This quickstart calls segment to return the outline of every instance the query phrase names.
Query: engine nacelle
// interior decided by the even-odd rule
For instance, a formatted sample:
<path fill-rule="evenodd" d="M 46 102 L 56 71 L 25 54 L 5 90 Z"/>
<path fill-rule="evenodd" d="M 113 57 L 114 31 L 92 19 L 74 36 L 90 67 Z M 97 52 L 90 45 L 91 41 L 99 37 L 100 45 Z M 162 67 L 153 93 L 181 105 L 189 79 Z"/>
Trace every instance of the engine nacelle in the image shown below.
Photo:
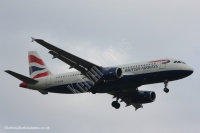
<path fill-rule="evenodd" d="M 141 104 L 154 102 L 155 98 L 156 100 L 156 96 L 155 92 L 151 91 L 138 91 L 138 93 L 134 96 L 132 96 L 131 101 L 134 103 L 141 103 Z"/>
<path fill-rule="evenodd" d="M 118 79 L 122 77 L 122 72 L 121 68 L 113 67 L 108 67 L 110 68 L 105 68 L 101 71 L 103 75 L 102 74 L 101 80 L 114 80 Z"/>

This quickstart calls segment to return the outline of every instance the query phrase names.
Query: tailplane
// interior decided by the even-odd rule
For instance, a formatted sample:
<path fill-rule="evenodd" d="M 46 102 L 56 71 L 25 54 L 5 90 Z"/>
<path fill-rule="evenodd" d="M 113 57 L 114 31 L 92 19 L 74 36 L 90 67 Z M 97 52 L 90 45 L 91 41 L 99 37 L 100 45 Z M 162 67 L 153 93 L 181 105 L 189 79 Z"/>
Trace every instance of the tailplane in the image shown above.
<path fill-rule="evenodd" d="M 6 70 L 5 72 L 11 75 L 20 80 L 29 84 L 34 84 L 38 82 L 38 81 L 25 76 L 9 70 Z"/>
<path fill-rule="evenodd" d="M 27 88 L 27 84 L 36 84 L 38 81 L 31 78 L 25 76 L 9 70 L 4 71 L 9 74 L 22 81 L 23 81 L 20 85 L 20 87 Z"/>
<path fill-rule="evenodd" d="M 37 52 L 35 51 L 29 51 L 28 54 L 29 61 L 29 65 L 30 77 L 33 79 L 44 77 L 48 76 L 52 74 L 41 58 Z"/>

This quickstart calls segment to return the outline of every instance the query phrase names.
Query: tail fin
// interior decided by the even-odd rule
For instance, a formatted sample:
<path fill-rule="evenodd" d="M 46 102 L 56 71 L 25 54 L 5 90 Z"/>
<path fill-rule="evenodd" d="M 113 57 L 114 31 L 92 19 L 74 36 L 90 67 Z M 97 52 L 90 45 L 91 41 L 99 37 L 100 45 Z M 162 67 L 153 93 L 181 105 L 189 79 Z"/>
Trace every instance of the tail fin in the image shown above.
<path fill-rule="evenodd" d="M 29 61 L 29 65 L 30 77 L 34 79 L 47 76 L 52 74 L 51 73 L 50 71 L 43 61 L 39 55 L 36 51 L 29 51 L 28 53 Z"/>

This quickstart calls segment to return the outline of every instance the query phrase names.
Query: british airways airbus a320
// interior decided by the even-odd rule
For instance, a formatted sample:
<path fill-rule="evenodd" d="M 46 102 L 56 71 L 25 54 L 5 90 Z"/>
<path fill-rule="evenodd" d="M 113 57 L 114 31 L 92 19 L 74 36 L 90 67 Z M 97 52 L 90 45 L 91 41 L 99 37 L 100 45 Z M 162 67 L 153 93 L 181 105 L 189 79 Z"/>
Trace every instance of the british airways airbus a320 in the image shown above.
<path fill-rule="evenodd" d="M 193 73 L 193 69 L 185 63 L 179 60 L 175 59 L 163 59 L 137 63 L 126 64 L 117 66 L 107 67 L 102 67 L 87 61 L 67 52 L 52 45 L 42 40 L 32 38 L 32 40 L 49 49 L 49 53 L 54 57 L 68 64 L 72 68 L 73 68 L 79 71 L 60 74 L 52 74 L 45 64 L 36 51 L 29 51 L 28 56 L 29 56 L 29 60 L 30 78 L 14 72 L 9 70 L 4 71 L 24 82 L 20 83 L 20 87 L 27 88 L 38 91 L 43 94 L 48 94 L 48 92 L 57 93 L 74 94 L 87 92 L 98 93 L 107 93 L 113 95 L 116 100 L 112 102 L 112 106 L 117 109 L 121 106 L 118 101 L 120 98 L 120 100 L 126 103 L 126 106 L 133 105 L 137 111 L 137 109 L 143 107 L 142 104 L 154 102 L 156 98 L 155 92 L 151 91 L 142 91 L 138 90 L 138 87 L 148 84 L 160 83 L 163 82 L 164 84 L 164 92 L 168 93 L 169 89 L 167 88 L 168 82 L 184 78 L 192 74 Z"/>

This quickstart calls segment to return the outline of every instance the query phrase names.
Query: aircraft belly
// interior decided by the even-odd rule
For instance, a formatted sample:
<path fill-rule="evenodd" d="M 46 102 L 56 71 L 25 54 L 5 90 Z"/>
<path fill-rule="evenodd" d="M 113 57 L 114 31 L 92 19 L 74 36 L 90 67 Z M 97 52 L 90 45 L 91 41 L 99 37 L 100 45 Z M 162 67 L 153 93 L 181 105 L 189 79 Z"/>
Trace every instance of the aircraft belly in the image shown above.
<path fill-rule="evenodd" d="M 188 72 L 181 71 L 167 70 L 169 71 L 164 71 L 149 73 L 134 75 L 125 75 L 121 78 L 117 80 L 106 82 L 101 81 L 93 86 L 89 81 L 83 82 L 65 83 L 60 85 L 54 86 L 52 86 L 44 90 L 51 92 L 58 93 L 74 94 L 79 93 L 84 93 L 89 91 L 94 88 L 97 89 L 97 93 L 105 93 L 118 91 L 135 89 L 140 86 L 143 85 L 148 84 L 152 84 L 162 82 L 166 79 L 167 79 L 170 81 L 179 79 L 184 77 L 187 73 Z M 85 84 L 81 87 L 80 87 L 82 83 L 83 84 Z M 86 83 L 89 85 L 85 85 Z"/>

